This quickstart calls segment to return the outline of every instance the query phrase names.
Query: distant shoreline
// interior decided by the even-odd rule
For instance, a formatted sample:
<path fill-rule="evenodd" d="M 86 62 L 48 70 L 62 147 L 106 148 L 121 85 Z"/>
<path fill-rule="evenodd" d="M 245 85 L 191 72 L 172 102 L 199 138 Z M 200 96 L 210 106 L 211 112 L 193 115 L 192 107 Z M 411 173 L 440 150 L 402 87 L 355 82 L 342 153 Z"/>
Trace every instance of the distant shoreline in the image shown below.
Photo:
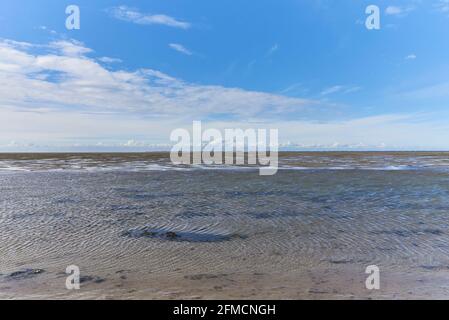
<path fill-rule="evenodd" d="M 449 153 L 449 150 L 278 150 L 279 154 L 298 154 L 302 153 L 313 154 L 324 154 L 322 153 L 331 154 L 365 154 L 369 153 L 382 154 L 407 154 L 405 153 L 424 154 Z M 12 154 L 16 155 L 25 154 L 42 154 L 46 155 L 57 154 L 69 154 L 80 155 L 87 154 L 85 155 L 98 154 L 166 154 L 170 154 L 170 150 L 152 150 L 150 151 L 20 151 L 16 152 L 12 151 L 0 151 L 0 155 L 7 155 Z"/>

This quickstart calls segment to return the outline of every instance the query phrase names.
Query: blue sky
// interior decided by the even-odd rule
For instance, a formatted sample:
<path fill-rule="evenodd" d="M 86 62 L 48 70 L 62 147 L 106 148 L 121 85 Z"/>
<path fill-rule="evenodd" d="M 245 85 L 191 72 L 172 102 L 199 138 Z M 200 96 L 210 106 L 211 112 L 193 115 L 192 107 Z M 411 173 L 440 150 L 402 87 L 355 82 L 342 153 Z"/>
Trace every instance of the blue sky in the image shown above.
<path fill-rule="evenodd" d="M 449 149 L 449 0 L 369 1 L 332 0 L 234 1 L 177 0 L 167 1 L 98 1 L 4 0 L 0 6 L 0 151 L 35 150 L 107 149 L 140 150 L 167 145 L 171 130 L 181 127 L 189 128 L 193 120 L 202 120 L 206 126 L 217 128 L 279 128 L 280 144 L 302 149 Z M 70 4 L 78 5 L 81 12 L 81 30 L 67 30 L 65 8 Z M 381 30 L 367 30 L 365 8 L 371 4 L 377 5 L 381 12 Z"/>

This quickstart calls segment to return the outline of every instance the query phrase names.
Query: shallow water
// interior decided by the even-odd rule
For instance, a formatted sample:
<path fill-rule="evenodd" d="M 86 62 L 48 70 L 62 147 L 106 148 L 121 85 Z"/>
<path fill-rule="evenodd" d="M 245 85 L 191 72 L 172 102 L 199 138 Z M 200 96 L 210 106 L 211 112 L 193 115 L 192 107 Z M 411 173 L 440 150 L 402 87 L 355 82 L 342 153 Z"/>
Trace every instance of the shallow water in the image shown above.
<path fill-rule="evenodd" d="M 247 165 L 176 165 L 171 163 L 168 153 L 93 153 L 65 154 L 57 153 L 25 154 L 14 154 L 0 153 L 0 172 L 35 171 L 83 171 L 94 172 L 117 171 L 137 172 L 150 171 L 184 171 L 207 170 L 256 170 L 258 167 Z M 285 152 L 279 154 L 279 170 L 382 170 L 386 171 L 405 170 L 434 170 L 449 171 L 449 152 L 301 152 Z"/>
<path fill-rule="evenodd" d="M 364 297 L 364 269 L 369 265 L 378 265 L 386 276 L 404 274 L 411 278 L 406 288 L 391 285 L 385 295 L 419 293 L 425 277 L 429 283 L 425 294 L 446 295 L 447 283 L 440 281 L 449 271 L 449 154 L 441 153 L 290 153 L 281 155 L 281 169 L 275 176 L 263 177 L 251 168 L 231 167 L 200 167 L 172 166 L 165 154 L 100 155 L 0 155 L 0 167 L 7 168 L 0 175 L 0 298 L 43 298 L 54 297 L 64 298 L 75 294 L 65 289 L 66 266 L 77 265 L 87 280 L 77 295 L 87 297 L 166 298 L 170 292 L 178 298 L 189 297 L 201 288 L 200 298 L 235 297 L 251 298 L 254 294 L 235 295 L 246 290 L 261 290 L 263 297 L 302 297 L 312 297 L 326 289 L 327 297 L 347 296 Z M 345 284 L 339 284 L 341 273 L 346 271 L 359 289 L 345 288 Z M 25 277 L 10 277 L 16 272 L 24 272 Z M 294 289 L 285 284 L 295 281 Z M 259 284 L 254 277 L 263 277 Z"/>

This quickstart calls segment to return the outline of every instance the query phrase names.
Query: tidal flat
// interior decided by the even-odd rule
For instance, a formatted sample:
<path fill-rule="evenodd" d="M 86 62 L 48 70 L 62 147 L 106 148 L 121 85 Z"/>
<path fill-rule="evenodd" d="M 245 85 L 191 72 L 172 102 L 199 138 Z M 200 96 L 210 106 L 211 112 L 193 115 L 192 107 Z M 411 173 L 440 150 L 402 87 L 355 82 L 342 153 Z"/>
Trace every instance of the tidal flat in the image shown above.
<path fill-rule="evenodd" d="M 280 168 L 275 176 L 259 176 L 257 169 L 249 166 L 177 166 L 172 164 L 167 153 L 117 154 L 0 154 L 0 299 L 373 299 L 448 299 L 449 293 L 449 154 L 432 152 L 385 152 L 379 153 L 291 152 L 280 154 Z M 78 265 L 81 275 L 80 290 L 66 290 L 66 267 Z M 380 270 L 380 290 L 367 290 L 365 268 L 376 264 Z"/>

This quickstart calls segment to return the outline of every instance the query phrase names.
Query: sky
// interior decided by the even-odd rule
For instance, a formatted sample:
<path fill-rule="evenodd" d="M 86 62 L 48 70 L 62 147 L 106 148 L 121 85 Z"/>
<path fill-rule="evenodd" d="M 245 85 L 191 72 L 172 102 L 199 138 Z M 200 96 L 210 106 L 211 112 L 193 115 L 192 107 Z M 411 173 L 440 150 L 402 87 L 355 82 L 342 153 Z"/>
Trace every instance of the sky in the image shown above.
<path fill-rule="evenodd" d="M 187 0 L 118 1 L 2 0 L 0 4 L 0 151 L 138 151 L 165 148 L 170 144 L 170 133 L 177 128 L 191 129 L 193 121 L 202 121 L 204 128 L 277 128 L 281 147 L 302 150 L 449 150 L 449 0 L 368 1 L 356 0 L 261 0 L 257 1 Z M 380 10 L 380 30 L 370 30 L 365 27 L 366 7 L 375 4 Z M 80 8 L 80 30 L 66 29 L 66 8 L 71 4 Z"/>

